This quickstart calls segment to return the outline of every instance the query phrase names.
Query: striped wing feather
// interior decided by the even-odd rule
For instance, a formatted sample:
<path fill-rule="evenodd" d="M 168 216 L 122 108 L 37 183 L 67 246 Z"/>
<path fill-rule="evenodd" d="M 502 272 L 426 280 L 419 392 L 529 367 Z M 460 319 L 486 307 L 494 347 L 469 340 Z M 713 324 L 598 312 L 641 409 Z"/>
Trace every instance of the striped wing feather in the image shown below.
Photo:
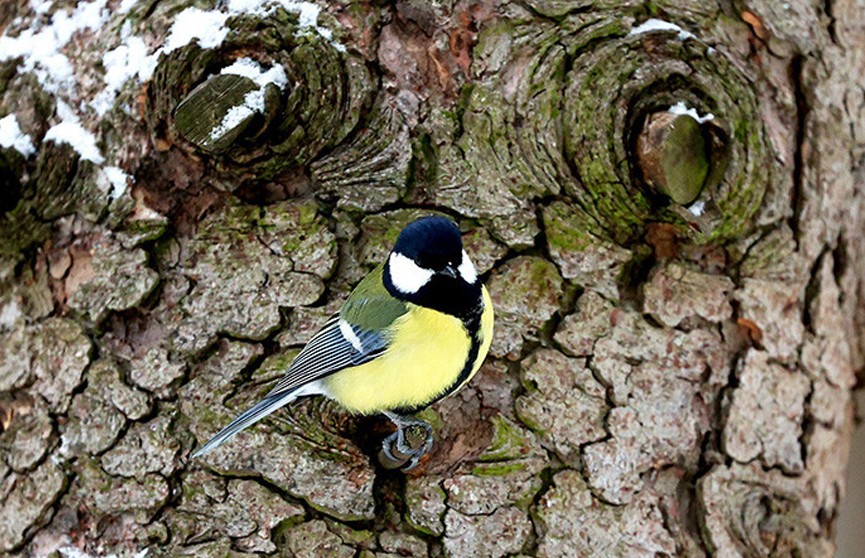
<path fill-rule="evenodd" d="M 389 296 L 381 280 L 383 267 L 379 266 L 364 279 L 353 292 L 339 313 L 331 317 L 303 348 L 285 374 L 263 400 L 240 415 L 199 449 L 192 457 L 202 455 L 216 448 L 239 432 L 299 397 L 305 395 L 322 394 L 322 389 L 316 381 L 346 368 L 363 364 L 376 358 L 387 349 L 386 328 L 407 310 L 404 304 Z M 346 327 L 354 334 L 350 340 L 344 333 Z"/>
<path fill-rule="evenodd" d="M 320 331 L 311 339 L 294 360 L 287 373 L 274 387 L 268 396 L 284 393 L 348 367 L 360 365 L 377 357 L 386 349 L 386 339 L 381 333 L 361 330 L 356 326 L 350 326 L 360 342 L 363 350 L 359 350 L 352 342 L 345 337 L 340 327 L 340 315 L 338 314 L 329 319 Z"/>

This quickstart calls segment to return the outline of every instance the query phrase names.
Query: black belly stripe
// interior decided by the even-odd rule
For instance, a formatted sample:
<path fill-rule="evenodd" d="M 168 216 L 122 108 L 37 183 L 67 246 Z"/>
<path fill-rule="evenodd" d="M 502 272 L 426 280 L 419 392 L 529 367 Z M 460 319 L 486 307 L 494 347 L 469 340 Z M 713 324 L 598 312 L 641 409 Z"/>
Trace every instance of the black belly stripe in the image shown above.
<path fill-rule="evenodd" d="M 451 394 L 465 382 L 471 374 L 474 365 L 478 355 L 482 342 L 480 338 L 481 322 L 481 318 L 483 310 L 482 304 L 479 311 L 466 318 L 462 318 L 463 324 L 471 339 L 471 343 L 465 363 L 456 380 L 442 392 L 439 396 L 425 404 L 412 407 L 405 407 L 393 410 L 394 413 L 402 416 L 411 415 L 427 407 Z"/>

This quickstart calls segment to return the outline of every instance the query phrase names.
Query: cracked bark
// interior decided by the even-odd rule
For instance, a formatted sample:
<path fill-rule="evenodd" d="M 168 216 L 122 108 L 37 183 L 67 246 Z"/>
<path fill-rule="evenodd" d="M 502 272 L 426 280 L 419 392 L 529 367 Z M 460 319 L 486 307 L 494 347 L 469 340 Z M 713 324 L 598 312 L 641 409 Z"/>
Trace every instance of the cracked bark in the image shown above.
<path fill-rule="evenodd" d="M 198 3 L 228 31 L 217 45 L 182 44 L 153 58 L 152 75 L 111 82 L 104 73 L 140 39 L 144 55 L 163 47 L 190 1 L 78 2 L 104 10 L 100 26 L 78 28 L 58 52 L 71 60 L 72 76 L 60 87 L 23 56 L 0 55 L 0 118 L 12 115 L 36 151 L 6 141 L 0 148 L 0 447 L 0 551 L 14 556 L 69 554 L 73 548 L 92 554 L 341 556 L 702 556 L 830 556 L 854 414 L 851 393 L 865 366 L 865 96 L 865 20 L 862 0 L 717 3 L 450 0 L 378 2 L 334 0 L 311 23 L 308 3 L 246 14 L 234 3 Z M 382 257 L 405 222 L 433 210 L 457 219 L 497 306 L 497 329 L 491 357 L 471 386 L 423 413 L 437 431 L 434 453 L 406 476 L 377 468 L 372 456 L 388 425 L 377 418 L 351 418 L 326 401 L 308 401 L 274 415 L 201 462 L 188 460 L 192 449 L 264 392 L 361 277 Z M 652 136 L 672 153 L 697 136 L 688 153 L 705 154 L 697 178 L 655 156 L 651 187 L 635 148 L 644 124 L 678 102 L 714 119 L 684 133 Z M 3 42 L 49 26 L 71 7 L 20 3 L 0 9 Z M 99 158 L 45 135 L 71 112 L 95 138 Z M 243 56 L 285 71 L 285 88 L 219 72 Z M 663 196 L 670 176 L 688 187 L 687 208 Z M 239 120 L 225 117 L 257 91 L 262 104 Z M 651 32 L 639 26 L 652 17 L 680 26 Z M 119 183 L 108 168 L 120 168 L 129 176 Z"/>

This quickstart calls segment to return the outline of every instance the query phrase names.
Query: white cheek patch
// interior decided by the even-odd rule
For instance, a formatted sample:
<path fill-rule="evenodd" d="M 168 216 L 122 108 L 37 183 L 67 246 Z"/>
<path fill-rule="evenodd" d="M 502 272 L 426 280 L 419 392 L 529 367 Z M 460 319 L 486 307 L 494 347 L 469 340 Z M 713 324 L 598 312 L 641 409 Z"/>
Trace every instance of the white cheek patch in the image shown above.
<path fill-rule="evenodd" d="M 473 284 L 477 281 L 477 271 L 471 260 L 465 250 L 462 251 L 462 261 L 457 269 L 460 275 L 466 283 Z"/>
<path fill-rule="evenodd" d="M 416 293 L 425 285 L 429 282 L 434 273 L 432 270 L 426 269 L 419 266 L 411 259 L 401 254 L 395 252 L 390 255 L 389 262 L 390 279 L 394 286 L 400 291 L 407 294 L 412 294 Z"/>

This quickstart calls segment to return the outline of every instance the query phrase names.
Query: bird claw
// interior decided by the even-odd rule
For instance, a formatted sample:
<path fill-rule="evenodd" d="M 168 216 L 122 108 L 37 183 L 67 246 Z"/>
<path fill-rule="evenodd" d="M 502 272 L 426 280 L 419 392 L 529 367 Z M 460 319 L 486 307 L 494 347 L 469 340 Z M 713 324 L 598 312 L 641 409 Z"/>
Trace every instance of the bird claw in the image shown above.
<path fill-rule="evenodd" d="M 422 457 L 429 452 L 433 444 L 433 433 L 432 428 L 428 423 L 415 419 L 408 419 L 400 417 L 396 420 L 390 417 L 397 426 L 397 430 L 383 440 L 379 456 L 379 460 L 383 467 L 390 469 L 400 468 L 404 471 L 409 471 L 416 467 Z"/>

